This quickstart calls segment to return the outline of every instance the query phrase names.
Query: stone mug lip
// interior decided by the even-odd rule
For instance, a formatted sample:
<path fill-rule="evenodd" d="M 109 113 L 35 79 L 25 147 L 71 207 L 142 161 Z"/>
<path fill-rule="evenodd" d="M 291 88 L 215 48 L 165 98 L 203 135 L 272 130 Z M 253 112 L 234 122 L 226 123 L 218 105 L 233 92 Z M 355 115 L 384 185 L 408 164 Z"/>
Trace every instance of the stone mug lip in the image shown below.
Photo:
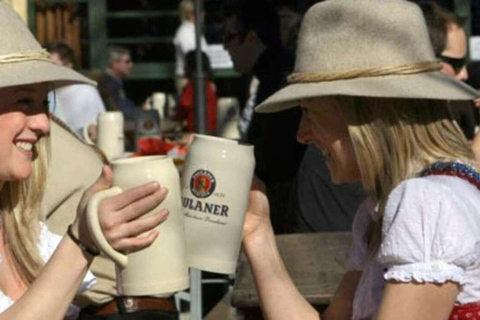
<path fill-rule="evenodd" d="M 119 111 L 108 111 L 100 114 L 99 114 L 98 118 L 103 120 L 118 120 L 119 118 L 123 118 L 123 114 Z"/>
<path fill-rule="evenodd" d="M 230 145 L 234 146 L 243 147 L 252 147 L 254 146 L 250 144 L 242 141 L 225 138 L 207 135 L 199 134 L 195 134 L 194 137 L 194 141 L 197 140 L 209 142 L 219 143 L 223 143 L 230 146 Z"/>
<path fill-rule="evenodd" d="M 155 155 L 151 156 L 146 156 L 136 157 L 121 159 L 114 160 L 110 163 L 113 165 L 131 165 L 140 163 L 144 163 L 149 161 L 160 160 L 171 160 L 173 161 L 171 157 L 164 155 Z"/>

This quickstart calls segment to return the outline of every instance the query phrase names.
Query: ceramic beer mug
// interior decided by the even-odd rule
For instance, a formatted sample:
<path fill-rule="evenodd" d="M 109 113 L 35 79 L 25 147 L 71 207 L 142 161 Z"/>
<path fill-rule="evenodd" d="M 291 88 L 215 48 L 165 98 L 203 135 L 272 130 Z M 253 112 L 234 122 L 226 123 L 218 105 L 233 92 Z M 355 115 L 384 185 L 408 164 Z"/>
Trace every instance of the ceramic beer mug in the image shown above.
<path fill-rule="evenodd" d="M 188 268 L 185 261 L 185 237 L 180 195 L 180 178 L 171 158 L 163 156 L 151 156 L 116 160 L 112 162 L 113 176 L 113 187 L 107 190 L 101 191 L 94 195 L 87 206 L 87 222 L 91 235 L 99 249 L 116 263 L 119 269 L 117 282 L 119 283 L 123 295 L 130 296 L 152 295 L 183 290 L 189 287 L 189 281 Z M 166 187 L 169 191 L 165 200 L 156 208 L 146 215 L 164 209 L 170 210 L 169 218 L 158 227 L 160 235 L 151 246 L 144 250 L 126 255 L 116 251 L 109 245 L 101 230 L 98 215 L 98 207 L 102 199 L 116 195 L 125 190 L 153 181 L 158 181 L 162 187 Z"/>
<path fill-rule="evenodd" d="M 202 270 L 219 273 L 230 274 L 235 273 L 242 236 L 243 226 L 255 164 L 253 152 L 253 146 L 242 144 L 237 141 L 201 135 L 196 134 L 187 154 L 185 165 L 182 175 L 182 202 L 185 218 L 187 266 Z"/>
<path fill-rule="evenodd" d="M 124 123 L 123 114 L 118 111 L 108 112 L 100 113 L 97 118 L 97 139 L 96 144 L 104 153 L 108 160 L 112 160 L 120 156 L 124 153 Z M 85 126 L 83 131 L 84 139 L 91 144 L 95 144 L 90 138 L 88 134 L 88 126 Z"/>

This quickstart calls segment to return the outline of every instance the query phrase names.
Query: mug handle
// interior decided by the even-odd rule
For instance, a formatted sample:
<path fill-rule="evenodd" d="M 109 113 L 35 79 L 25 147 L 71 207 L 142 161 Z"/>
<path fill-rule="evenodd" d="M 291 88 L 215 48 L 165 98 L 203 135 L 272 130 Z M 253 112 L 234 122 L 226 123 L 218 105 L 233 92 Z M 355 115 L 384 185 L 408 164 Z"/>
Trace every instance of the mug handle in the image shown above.
<path fill-rule="evenodd" d="M 94 121 L 84 126 L 82 130 L 82 134 L 84 139 L 88 144 L 94 145 L 97 144 L 93 141 L 91 139 L 88 132 L 88 128 L 92 125 L 96 125 L 97 127 L 97 120 Z M 98 130 L 98 128 L 96 129 Z M 98 135 L 98 131 L 97 132 Z"/>
<path fill-rule="evenodd" d="M 98 215 L 98 208 L 100 203 L 103 199 L 117 195 L 121 193 L 122 189 L 118 187 L 112 187 L 112 188 L 105 190 L 99 192 L 92 196 L 87 206 L 87 213 L 86 213 L 88 229 L 95 243 L 101 251 L 122 268 L 126 267 L 128 263 L 128 257 L 125 255 L 117 251 L 109 244 L 102 231 L 99 220 Z"/>

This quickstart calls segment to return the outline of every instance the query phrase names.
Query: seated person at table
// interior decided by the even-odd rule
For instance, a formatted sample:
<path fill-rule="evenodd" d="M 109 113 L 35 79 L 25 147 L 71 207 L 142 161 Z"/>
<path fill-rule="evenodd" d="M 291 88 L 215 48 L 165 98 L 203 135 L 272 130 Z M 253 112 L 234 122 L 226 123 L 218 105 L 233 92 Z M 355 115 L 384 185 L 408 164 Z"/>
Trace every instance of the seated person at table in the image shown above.
<path fill-rule="evenodd" d="M 50 94 L 56 99 L 52 105 L 54 113 L 76 133 L 82 137 L 84 127 L 89 126 L 89 131 L 93 133 L 96 129 L 93 124 L 96 120 L 99 113 L 105 112 L 105 107 L 98 91 L 93 85 L 85 84 L 76 84 L 60 87 Z M 72 48 L 62 42 L 51 43 L 45 46 L 46 50 L 50 53 L 50 58 L 55 64 L 74 69 L 77 64 L 75 54 Z M 92 133 L 89 135 L 93 138 L 97 135 Z"/>
<path fill-rule="evenodd" d="M 195 101 L 194 92 L 196 68 L 196 54 L 194 50 L 187 53 L 185 61 L 185 74 L 187 78 L 187 83 L 180 97 L 176 115 L 177 119 L 186 119 L 186 127 L 189 132 L 195 132 Z M 212 72 L 208 56 L 202 52 L 203 69 L 206 77 L 205 83 L 206 89 L 206 113 L 207 133 L 215 136 L 217 128 L 217 94 L 215 85 L 212 79 Z"/>
<path fill-rule="evenodd" d="M 113 46 L 108 48 L 108 65 L 102 74 L 98 82 L 98 88 L 104 103 L 108 111 L 120 111 L 123 113 L 124 119 L 134 121 L 136 117 L 136 113 L 138 108 L 126 95 L 124 88 L 124 79 L 131 73 L 133 66 L 132 58 L 128 49 L 121 47 Z"/>
<path fill-rule="evenodd" d="M 3 38 L 0 55 L 0 129 L 0 226 L 1 230 L 0 245 L 0 319 L 14 320 L 41 319 L 74 319 L 75 315 L 69 313 L 71 303 L 79 288 L 90 287 L 94 280 L 90 276 L 85 277 L 92 262 L 99 253 L 86 227 L 86 204 L 96 192 L 110 187 L 112 182 L 112 171 L 108 166 L 104 166 L 97 181 L 87 189 L 82 198 L 66 234 L 62 237 L 53 235 L 39 219 L 46 178 L 48 161 L 50 122 L 47 105 L 47 92 L 53 88 L 69 83 L 93 84 L 92 81 L 69 69 L 53 64 L 21 19 L 5 2 L 0 1 L 0 32 Z M 138 229 L 139 218 L 165 199 L 167 191 L 155 181 L 124 192 L 116 196 L 104 199 L 99 205 L 99 221 L 106 239 L 114 249 L 123 252 L 135 252 L 149 246 L 159 236 L 154 228 L 167 219 L 168 213 L 159 211 L 148 221 L 142 220 L 142 230 Z M 125 218 L 127 212 L 132 219 Z"/>

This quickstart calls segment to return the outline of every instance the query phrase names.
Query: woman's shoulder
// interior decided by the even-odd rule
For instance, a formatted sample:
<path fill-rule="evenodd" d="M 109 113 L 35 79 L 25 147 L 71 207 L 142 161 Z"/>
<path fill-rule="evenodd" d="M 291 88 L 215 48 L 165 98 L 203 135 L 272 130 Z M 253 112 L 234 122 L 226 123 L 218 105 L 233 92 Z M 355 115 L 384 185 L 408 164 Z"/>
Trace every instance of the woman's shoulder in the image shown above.
<path fill-rule="evenodd" d="M 474 185 L 468 181 L 459 177 L 443 175 L 435 175 L 409 179 L 402 182 L 389 194 L 385 207 L 384 214 L 384 224 L 387 227 L 396 219 L 407 221 L 416 221 L 422 224 L 429 223 L 435 223 L 441 220 L 446 221 L 460 218 L 480 228 L 480 190 Z"/>
<path fill-rule="evenodd" d="M 389 195 L 387 201 L 387 205 L 395 205 L 407 200 L 414 205 L 419 201 L 423 204 L 431 202 L 460 201 L 458 200 L 470 199 L 480 207 L 480 190 L 473 184 L 465 179 L 459 177 L 446 175 L 436 175 L 432 176 L 419 177 L 408 179 L 396 186 Z"/>

